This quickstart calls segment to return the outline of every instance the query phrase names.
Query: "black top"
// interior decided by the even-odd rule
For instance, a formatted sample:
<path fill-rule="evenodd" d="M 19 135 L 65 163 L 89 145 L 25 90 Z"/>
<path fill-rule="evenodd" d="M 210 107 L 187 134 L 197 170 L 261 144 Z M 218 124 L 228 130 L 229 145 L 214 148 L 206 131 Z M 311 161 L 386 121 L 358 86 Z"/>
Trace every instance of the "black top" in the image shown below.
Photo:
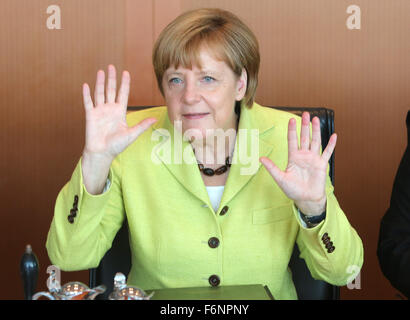
<path fill-rule="evenodd" d="M 390 206 L 381 221 L 379 238 L 377 254 L 382 271 L 394 287 L 410 298 L 410 145 L 410 111 L 409 109 L 406 120 L 407 128 L 408 144 L 398 169 L 394 183 L 391 197 Z"/>

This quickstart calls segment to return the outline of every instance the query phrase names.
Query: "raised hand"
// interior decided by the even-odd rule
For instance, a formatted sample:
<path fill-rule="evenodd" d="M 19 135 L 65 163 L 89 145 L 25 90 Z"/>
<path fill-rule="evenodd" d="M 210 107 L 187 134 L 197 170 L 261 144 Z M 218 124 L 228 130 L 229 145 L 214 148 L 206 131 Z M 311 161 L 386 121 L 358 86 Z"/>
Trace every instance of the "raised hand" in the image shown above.
<path fill-rule="evenodd" d="M 116 100 L 116 73 L 114 65 L 108 65 L 108 80 L 106 94 L 105 98 L 105 76 L 104 71 L 98 70 L 94 96 L 95 104 L 94 106 L 90 96 L 90 90 L 88 84 L 83 84 L 83 98 L 86 117 L 86 126 L 85 145 L 81 162 L 82 166 L 83 183 L 90 194 L 99 194 L 103 191 L 109 172 L 111 164 L 115 157 L 127 148 L 142 133 L 157 120 L 154 118 L 147 118 L 130 128 L 126 122 L 126 115 L 129 91 L 130 87 L 130 74 L 126 71 L 123 72 L 121 86 Z"/>
<path fill-rule="evenodd" d="M 334 150 L 336 144 L 337 136 L 335 133 L 330 137 L 329 142 L 321 156 L 320 153 L 321 142 L 320 125 L 320 120 L 315 116 L 312 121 L 312 138 L 311 140 L 309 127 L 310 121 L 310 116 L 308 112 L 302 113 L 302 124 L 300 136 L 300 148 L 298 144 L 295 119 L 290 119 L 288 126 L 288 163 L 285 171 L 281 171 L 271 160 L 265 157 L 261 157 L 260 161 L 265 167 L 279 186 L 288 197 L 293 200 L 296 206 L 306 215 L 319 215 L 326 209 L 326 195 L 325 191 L 328 162 Z"/>
<path fill-rule="evenodd" d="M 98 70 L 94 96 L 95 98 L 95 107 L 90 96 L 90 90 L 87 83 L 83 84 L 83 97 L 86 116 L 86 138 L 84 152 L 91 154 L 97 154 L 112 159 L 112 160 L 135 140 L 138 136 L 157 120 L 154 118 L 147 118 L 131 128 L 126 124 L 126 115 L 130 83 L 130 74 L 126 71 L 123 72 L 121 86 L 119 90 L 117 101 L 115 101 L 116 93 L 116 71 L 114 65 L 108 65 L 108 81 L 107 85 L 106 98 L 104 94 L 105 78 L 104 70 Z"/>

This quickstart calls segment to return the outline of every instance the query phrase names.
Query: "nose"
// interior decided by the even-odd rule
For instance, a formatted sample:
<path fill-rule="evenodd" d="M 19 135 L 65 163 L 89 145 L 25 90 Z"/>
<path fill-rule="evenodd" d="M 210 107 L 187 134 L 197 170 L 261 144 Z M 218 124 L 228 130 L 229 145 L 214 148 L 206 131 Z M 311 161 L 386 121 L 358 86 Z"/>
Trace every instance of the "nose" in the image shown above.
<path fill-rule="evenodd" d="M 192 105 L 195 104 L 200 101 L 200 95 L 199 90 L 195 84 L 194 81 L 191 81 L 187 80 L 185 85 L 184 90 L 182 97 L 184 103 L 188 105 Z"/>

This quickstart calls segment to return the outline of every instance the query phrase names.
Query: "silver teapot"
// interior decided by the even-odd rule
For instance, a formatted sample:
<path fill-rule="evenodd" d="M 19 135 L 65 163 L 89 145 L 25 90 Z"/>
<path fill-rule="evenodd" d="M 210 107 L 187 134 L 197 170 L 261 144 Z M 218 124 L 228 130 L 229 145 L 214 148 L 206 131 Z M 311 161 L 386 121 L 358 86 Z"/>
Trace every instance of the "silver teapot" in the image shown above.
<path fill-rule="evenodd" d="M 142 289 L 132 286 L 127 286 L 126 282 L 126 278 L 124 274 L 117 272 L 114 278 L 114 290 L 109 296 L 109 300 L 150 300 L 154 293 L 153 291 L 149 296 Z"/>
<path fill-rule="evenodd" d="M 107 288 L 103 285 L 101 285 L 91 289 L 88 286 L 81 282 L 76 281 L 67 283 L 65 285 L 61 286 L 59 279 L 60 279 L 60 271 L 57 267 L 53 266 L 49 266 L 46 273 L 51 273 L 47 281 L 47 285 L 49 292 L 39 292 L 33 295 L 32 300 L 37 300 L 41 297 L 45 297 L 51 300 L 94 300 L 96 296 L 105 292 Z"/>

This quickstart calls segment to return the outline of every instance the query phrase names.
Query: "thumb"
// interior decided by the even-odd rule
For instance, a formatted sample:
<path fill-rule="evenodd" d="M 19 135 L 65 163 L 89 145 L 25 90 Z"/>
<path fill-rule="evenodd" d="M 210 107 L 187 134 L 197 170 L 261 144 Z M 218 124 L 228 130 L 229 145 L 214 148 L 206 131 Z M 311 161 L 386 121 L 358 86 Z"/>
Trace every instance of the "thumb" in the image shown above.
<path fill-rule="evenodd" d="M 266 157 L 260 157 L 259 160 L 270 174 L 279 186 L 281 187 L 284 174 L 274 163 L 273 161 Z"/>
<path fill-rule="evenodd" d="M 140 122 L 129 129 L 130 139 L 131 137 L 132 141 L 138 138 L 138 136 L 148 129 L 151 125 L 155 123 L 158 120 L 155 118 L 148 118 L 141 121 Z"/>

